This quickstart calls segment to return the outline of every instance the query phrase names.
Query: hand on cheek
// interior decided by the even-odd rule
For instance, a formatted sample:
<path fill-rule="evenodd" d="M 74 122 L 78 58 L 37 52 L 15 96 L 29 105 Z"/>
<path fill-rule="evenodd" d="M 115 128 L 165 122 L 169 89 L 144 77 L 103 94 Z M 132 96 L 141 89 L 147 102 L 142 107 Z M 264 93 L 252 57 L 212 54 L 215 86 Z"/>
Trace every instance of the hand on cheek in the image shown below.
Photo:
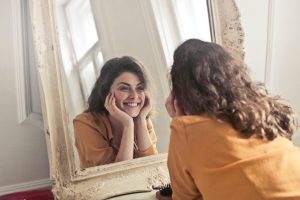
<path fill-rule="evenodd" d="M 149 114 L 151 110 L 152 106 L 150 99 L 148 96 L 145 96 L 145 101 L 143 107 L 142 107 L 138 116 L 139 117 L 143 119 L 147 119 L 146 118 Z"/>
<path fill-rule="evenodd" d="M 109 93 L 106 98 L 105 101 L 105 107 L 109 113 L 111 117 L 112 117 L 118 121 L 124 126 L 129 125 L 127 124 L 133 122 L 132 117 L 131 117 L 126 113 L 118 108 L 116 104 L 116 99 L 113 93 Z"/>

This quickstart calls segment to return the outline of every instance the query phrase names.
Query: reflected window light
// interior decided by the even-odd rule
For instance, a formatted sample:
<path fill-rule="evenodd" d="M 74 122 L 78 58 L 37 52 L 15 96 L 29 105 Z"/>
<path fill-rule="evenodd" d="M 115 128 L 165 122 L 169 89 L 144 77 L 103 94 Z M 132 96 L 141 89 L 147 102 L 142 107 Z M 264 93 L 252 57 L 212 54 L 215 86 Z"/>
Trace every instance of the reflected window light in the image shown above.
<path fill-rule="evenodd" d="M 181 43 L 186 40 L 191 38 L 195 38 L 200 39 L 206 41 L 212 41 L 211 37 L 210 28 L 208 9 L 207 4 L 207 0 L 167 0 L 163 1 L 159 0 L 152 0 L 153 11 L 158 29 L 164 53 L 165 58 L 168 66 L 171 66 L 173 61 L 173 53 L 176 47 Z"/>
<path fill-rule="evenodd" d="M 78 59 L 82 58 L 86 53 L 98 40 L 98 38 L 94 20 L 92 13 L 90 2 L 91 1 L 73 0 L 66 5 L 66 15 L 69 27 L 71 33 L 71 37 L 73 42 L 74 48 L 77 58 Z"/>
<path fill-rule="evenodd" d="M 208 10 L 207 5 L 207 1 L 205 0 L 191 0 L 187 1 L 177 0 L 173 0 L 174 4 L 175 13 L 177 20 L 178 25 L 178 29 L 180 33 L 182 41 L 184 41 L 191 38 L 197 38 L 206 41 L 211 41 L 211 37 Z"/>
<path fill-rule="evenodd" d="M 61 59 L 63 63 L 66 81 L 67 81 L 67 85 L 72 91 L 72 100 L 69 105 L 84 105 L 90 92 L 94 82 L 99 73 L 100 65 L 102 67 L 103 61 L 99 39 L 93 14 L 89 0 L 56 0 L 56 7 L 57 23 L 59 31 L 59 37 L 62 56 Z M 78 107 L 74 106 L 74 108 L 69 110 L 78 110 Z M 79 103 L 73 103 L 80 100 L 83 100 Z"/>
<path fill-rule="evenodd" d="M 97 55 L 97 61 L 96 59 L 97 65 L 98 66 L 103 66 L 104 62 L 104 60 L 102 52 L 99 52 Z M 100 67 L 97 68 L 99 74 L 100 71 Z"/>
<path fill-rule="evenodd" d="M 85 100 L 87 100 L 88 96 L 91 92 L 92 88 L 93 87 L 96 80 L 96 75 L 94 65 L 92 62 L 90 62 L 82 69 L 80 73 L 80 77 L 82 81 L 82 85 L 83 87 Z"/>
<path fill-rule="evenodd" d="M 70 50 L 67 45 L 61 45 L 60 47 L 62 55 L 63 68 L 66 76 L 68 79 L 70 75 L 71 77 L 71 75 L 73 68 L 73 63 L 71 59 L 65 59 L 67 58 L 71 58 L 72 56 L 72 52 L 70 52 Z M 63 40 L 62 38 L 61 40 Z"/>

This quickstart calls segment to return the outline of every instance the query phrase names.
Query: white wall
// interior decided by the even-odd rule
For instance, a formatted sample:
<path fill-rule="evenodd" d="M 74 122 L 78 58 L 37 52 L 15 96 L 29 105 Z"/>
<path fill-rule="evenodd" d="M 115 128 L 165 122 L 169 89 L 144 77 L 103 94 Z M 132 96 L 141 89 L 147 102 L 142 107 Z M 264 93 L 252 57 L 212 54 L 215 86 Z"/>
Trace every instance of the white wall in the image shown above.
<path fill-rule="evenodd" d="M 300 84 L 298 83 L 300 72 L 300 61 L 299 57 L 300 47 L 300 28 L 299 24 L 300 14 L 299 10 L 300 4 L 300 0 L 291 0 L 287 1 L 283 0 L 236 0 L 241 16 L 242 25 L 245 32 L 245 40 L 246 62 L 250 68 L 252 73 L 253 79 L 265 82 L 267 86 L 270 90 L 271 94 L 275 94 L 280 95 L 289 102 L 298 114 L 300 114 Z M 300 130 L 298 130 L 294 136 L 293 142 L 299 146 L 300 146 Z"/>
<path fill-rule="evenodd" d="M 237 0 L 238 7 L 240 11 L 241 15 L 241 21 L 243 29 L 245 33 L 245 41 L 244 45 L 246 54 L 245 56 L 245 60 L 247 64 L 250 68 L 251 75 L 254 80 L 263 82 L 265 77 L 265 67 L 267 47 L 267 38 L 268 16 L 268 0 L 260 1 L 262 0 Z"/>
<path fill-rule="evenodd" d="M 19 98 L 17 90 L 17 69 L 20 63 L 20 52 L 17 34 L 18 30 L 18 24 L 16 24 L 15 17 L 20 14 L 18 8 L 19 4 L 19 0 L 6 1 L 0 0 L 0 92 L 1 96 L 0 101 L 0 111 L 1 109 L 0 121 L 0 195 L 17 191 L 49 186 L 49 171 L 47 151 L 43 130 L 39 127 L 26 122 L 22 123 L 18 123 L 19 117 L 18 104 Z M 33 102 L 37 102 L 35 99 Z"/>
<path fill-rule="evenodd" d="M 287 1 L 283 0 L 273 0 L 275 4 L 274 7 L 274 22 L 272 52 L 272 61 L 271 59 L 272 66 L 270 84 L 270 88 L 273 93 L 279 94 L 286 98 L 294 107 L 299 117 L 300 111 L 300 84 L 298 83 L 300 74 L 300 26 L 299 24 L 300 14 L 299 10 L 300 6 L 300 0 L 291 0 Z M 294 138 L 295 143 L 300 147 L 300 131 L 299 129 Z"/>

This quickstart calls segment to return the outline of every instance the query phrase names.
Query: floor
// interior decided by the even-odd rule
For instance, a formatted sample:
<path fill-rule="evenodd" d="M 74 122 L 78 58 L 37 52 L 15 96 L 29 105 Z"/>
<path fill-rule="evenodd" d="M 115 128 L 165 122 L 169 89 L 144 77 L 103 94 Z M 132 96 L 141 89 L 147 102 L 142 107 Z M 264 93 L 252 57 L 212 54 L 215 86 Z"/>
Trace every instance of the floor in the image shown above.
<path fill-rule="evenodd" d="M 30 191 L 20 192 L 14 193 L 1 196 L 0 195 L 0 200 L 54 200 L 54 197 L 50 189 L 42 189 L 38 190 Z"/>

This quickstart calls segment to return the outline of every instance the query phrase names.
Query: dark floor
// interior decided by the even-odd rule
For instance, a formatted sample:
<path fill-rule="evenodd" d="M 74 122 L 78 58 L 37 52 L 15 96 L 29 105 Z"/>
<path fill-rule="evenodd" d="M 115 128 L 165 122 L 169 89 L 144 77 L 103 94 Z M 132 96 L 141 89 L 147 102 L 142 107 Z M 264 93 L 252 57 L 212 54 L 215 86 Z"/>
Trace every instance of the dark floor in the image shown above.
<path fill-rule="evenodd" d="M 41 189 L 39 190 L 28 191 L 22 192 L 18 192 L 10 194 L 4 195 L 5 196 L 0 196 L 0 200 L 54 200 L 54 197 L 51 191 L 51 189 Z"/>

